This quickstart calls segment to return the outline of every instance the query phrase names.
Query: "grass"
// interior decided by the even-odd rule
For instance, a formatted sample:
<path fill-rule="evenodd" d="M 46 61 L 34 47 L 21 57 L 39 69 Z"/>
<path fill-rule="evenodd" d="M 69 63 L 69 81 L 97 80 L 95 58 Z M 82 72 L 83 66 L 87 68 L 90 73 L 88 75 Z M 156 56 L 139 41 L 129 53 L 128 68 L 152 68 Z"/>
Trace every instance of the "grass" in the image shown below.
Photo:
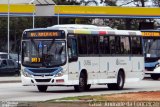
<path fill-rule="evenodd" d="M 133 93 L 131 92 L 118 94 L 114 94 L 98 95 L 91 96 L 91 95 L 84 96 L 68 97 L 52 100 L 46 101 L 49 102 L 77 102 L 75 101 L 82 102 L 98 101 L 136 101 L 134 100 L 138 101 L 142 101 L 146 100 L 147 101 L 153 99 L 159 98 L 160 97 L 160 93 L 159 91 L 155 91 L 147 92 L 141 91 L 143 92 L 133 92 Z M 158 99 L 157 99 L 158 101 L 160 100 Z"/>

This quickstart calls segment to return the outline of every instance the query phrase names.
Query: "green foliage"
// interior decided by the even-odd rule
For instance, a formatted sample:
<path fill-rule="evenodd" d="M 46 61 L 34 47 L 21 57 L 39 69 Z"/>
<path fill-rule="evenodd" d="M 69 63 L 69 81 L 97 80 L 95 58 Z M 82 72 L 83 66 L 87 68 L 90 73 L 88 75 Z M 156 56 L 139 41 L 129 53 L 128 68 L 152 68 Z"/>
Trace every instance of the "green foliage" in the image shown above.
<path fill-rule="evenodd" d="M 101 3 L 104 3 L 108 6 L 116 6 L 116 4 L 118 0 L 101 0 Z"/>
<path fill-rule="evenodd" d="M 79 4 L 81 3 L 76 0 L 54 0 L 54 2 L 58 5 L 81 5 Z"/>
<path fill-rule="evenodd" d="M 154 6 L 159 7 L 160 7 L 160 0 L 153 0 L 153 2 Z"/>

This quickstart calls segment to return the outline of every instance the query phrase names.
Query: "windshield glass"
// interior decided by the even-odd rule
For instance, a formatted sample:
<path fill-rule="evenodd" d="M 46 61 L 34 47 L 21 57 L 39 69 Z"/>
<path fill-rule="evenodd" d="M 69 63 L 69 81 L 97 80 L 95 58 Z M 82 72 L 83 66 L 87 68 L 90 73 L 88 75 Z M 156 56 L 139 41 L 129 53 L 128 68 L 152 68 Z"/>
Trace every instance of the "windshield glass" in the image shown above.
<path fill-rule="evenodd" d="M 160 38 L 146 39 L 148 38 L 144 39 L 144 49 L 146 57 L 160 57 Z"/>
<path fill-rule="evenodd" d="M 39 67 L 48 67 L 59 66 L 65 63 L 66 61 L 66 56 L 65 45 L 65 41 L 53 40 L 27 40 L 22 42 L 22 64 L 26 66 Z"/>

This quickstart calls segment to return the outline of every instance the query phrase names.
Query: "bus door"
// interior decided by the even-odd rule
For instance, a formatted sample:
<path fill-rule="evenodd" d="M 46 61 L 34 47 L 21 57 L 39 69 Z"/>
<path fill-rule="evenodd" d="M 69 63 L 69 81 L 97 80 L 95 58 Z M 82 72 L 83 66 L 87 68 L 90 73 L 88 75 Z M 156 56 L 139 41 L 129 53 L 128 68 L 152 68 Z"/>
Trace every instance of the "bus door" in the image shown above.
<path fill-rule="evenodd" d="M 77 60 L 78 60 L 77 45 L 77 41 L 75 37 L 68 37 L 67 45 L 68 49 L 67 47 L 68 53 L 68 63 L 69 61 L 68 67 L 68 72 L 69 70 L 68 74 L 69 72 L 68 76 L 69 74 L 69 80 L 77 80 L 78 79 L 79 69 L 79 64 Z"/>

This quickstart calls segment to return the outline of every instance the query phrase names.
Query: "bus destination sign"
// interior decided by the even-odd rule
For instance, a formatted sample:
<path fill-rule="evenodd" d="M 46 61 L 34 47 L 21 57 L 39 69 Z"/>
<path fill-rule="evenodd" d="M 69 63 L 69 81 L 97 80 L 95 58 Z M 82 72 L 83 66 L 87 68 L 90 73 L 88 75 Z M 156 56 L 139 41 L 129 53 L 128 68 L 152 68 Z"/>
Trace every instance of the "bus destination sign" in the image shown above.
<path fill-rule="evenodd" d="M 64 31 L 29 31 L 26 33 L 26 37 L 29 38 L 51 38 L 49 37 L 58 38 L 64 38 L 65 36 L 65 35 Z"/>
<path fill-rule="evenodd" d="M 58 32 L 31 32 L 30 35 L 32 37 L 49 37 L 47 36 L 51 37 L 55 37 L 59 35 Z"/>
<path fill-rule="evenodd" d="M 158 37 L 159 36 L 160 38 L 160 32 L 142 32 L 142 36 L 148 36 L 146 37 L 154 36 Z"/>

